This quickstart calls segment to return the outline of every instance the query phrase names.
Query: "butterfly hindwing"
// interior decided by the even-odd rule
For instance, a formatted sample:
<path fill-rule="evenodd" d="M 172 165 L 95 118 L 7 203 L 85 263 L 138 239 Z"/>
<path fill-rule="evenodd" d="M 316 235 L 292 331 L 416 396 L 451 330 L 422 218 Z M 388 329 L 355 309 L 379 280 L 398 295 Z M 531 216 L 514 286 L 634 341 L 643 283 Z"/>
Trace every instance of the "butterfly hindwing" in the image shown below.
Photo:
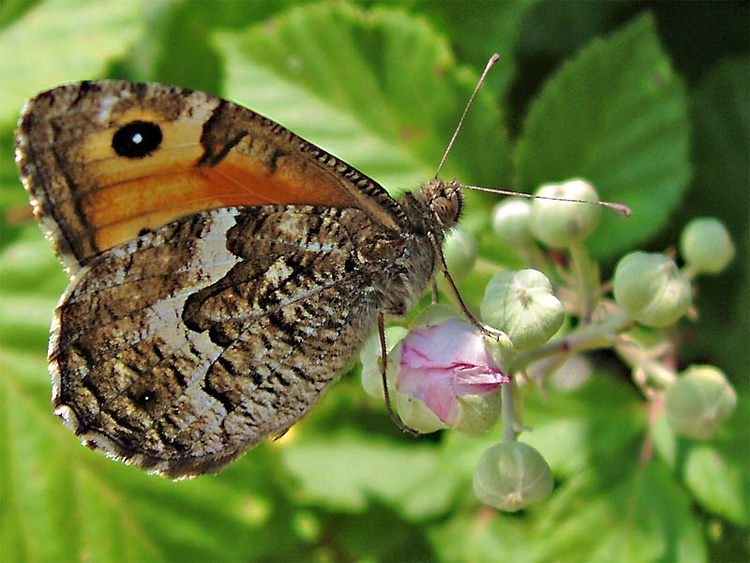
<path fill-rule="evenodd" d="M 99 446 L 130 462 L 176 477 L 218 469 L 260 441 L 282 433 L 313 406 L 324 389 L 345 368 L 376 320 L 380 299 L 371 283 L 384 263 L 355 249 L 374 231 L 370 219 L 360 211 L 302 206 L 264 206 L 244 209 L 232 208 L 195 214 L 102 254 L 83 270 L 59 308 L 51 359 L 56 376 L 54 398 L 57 411 L 92 447 Z"/>

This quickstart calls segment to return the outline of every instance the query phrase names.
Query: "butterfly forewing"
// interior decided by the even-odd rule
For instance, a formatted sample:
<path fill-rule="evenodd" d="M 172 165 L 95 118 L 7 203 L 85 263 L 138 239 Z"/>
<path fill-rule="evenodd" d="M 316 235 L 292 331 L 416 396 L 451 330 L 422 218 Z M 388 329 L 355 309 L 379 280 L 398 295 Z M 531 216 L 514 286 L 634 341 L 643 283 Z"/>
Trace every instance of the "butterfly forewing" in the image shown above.
<path fill-rule="evenodd" d="M 329 207 L 362 209 L 376 221 L 393 228 L 404 222 L 399 206 L 380 185 L 336 158 L 265 117 L 236 104 L 203 93 L 155 84 L 141 84 L 104 80 L 62 86 L 39 95 L 26 106 L 17 131 L 17 161 L 37 214 L 71 273 L 96 254 L 136 237 L 144 229 L 156 229 L 179 217 L 212 208 L 274 204 L 319 205 Z"/>

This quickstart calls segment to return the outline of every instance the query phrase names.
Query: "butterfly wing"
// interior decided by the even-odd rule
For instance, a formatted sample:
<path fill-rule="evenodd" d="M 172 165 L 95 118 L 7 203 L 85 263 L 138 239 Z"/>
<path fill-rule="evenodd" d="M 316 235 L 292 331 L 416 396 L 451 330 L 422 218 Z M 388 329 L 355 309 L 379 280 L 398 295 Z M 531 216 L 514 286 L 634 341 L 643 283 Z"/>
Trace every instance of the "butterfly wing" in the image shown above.
<path fill-rule="evenodd" d="M 112 79 L 64 85 L 39 95 L 25 106 L 17 131 L 17 161 L 36 214 L 71 275 L 98 253 L 137 237 L 145 229 L 154 230 L 177 218 L 212 208 L 274 204 L 320 205 L 328 207 L 361 209 L 375 221 L 392 228 L 404 222 L 399 206 L 380 185 L 333 156 L 272 121 L 248 109 L 207 94 L 156 84 L 136 84 Z"/>
<path fill-rule="evenodd" d="M 361 211 L 303 206 L 265 206 L 250 208 L 229 208 L 193 214 L 99 255 L 80 271 L 59 308 L 52 341 L 53 401 L 57 412 L 86 444 L 130 463 L 176 478 L 219 469 L 263 439 L 279 435 L 308 412 L 331 381 L 348 365 L 375 323 L 382 300 L 371 280 L 385 266 L 379 254 L 362 253 L 365 239 L 386 234 L 375 232 L 372 221 Z"/>
<path fill-rule="evenodd" d="M 27 104 L 17 131 L 17 162 L 36 213 L 72 278 L 55 316 L 49 356 L 55 410 L 86 444 L 133 464 L 176 478 L 219 469 L 259 441 L 282 433 L 314 405 L 323 389 L 348 364 L 373 326 L 390 290 L 378 281 L 386 272 L 402 282 L 410 277 L 402 265 L 394 269 L 394 258 L 423 252 L 423 242 L 405 253 L 402 226 L 408 223 L 401 208 L 379 185 L 331 155 L 254 112 L 206 94 L 163 86 L 104 81 L 63 86 L 42 94 Z M 434 256 L 423 258 L 417 285 L 391 299 L 403 303 L 402 294 L 420 292 L 434 265 Z"/>

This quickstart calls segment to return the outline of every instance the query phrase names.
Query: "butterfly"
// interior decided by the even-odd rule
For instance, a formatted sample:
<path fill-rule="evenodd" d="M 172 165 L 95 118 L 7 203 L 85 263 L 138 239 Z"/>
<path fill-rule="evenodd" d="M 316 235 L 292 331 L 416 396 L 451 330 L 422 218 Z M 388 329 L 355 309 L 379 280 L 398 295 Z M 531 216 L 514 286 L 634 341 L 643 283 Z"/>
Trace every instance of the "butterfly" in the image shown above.
<path fill-rule="evenodd" d="M 239 105 L 204 93 L 161 85 L 102 80 L 63 85 L 38 95 L 25 106 L 16 131 L 16 161 L 35 214 L 71 278 L 53 319 L 48 357 L 54 410 L 87 447 L 171 479 L 218 471 L 263 440 L 281 435 L 311 410 L 331 382 L 350 365 L 383 314 L 404 314 L 417 302 L 440 265 L 443 236 L 459 219 L 463 186 L 434 180 L 395 201 L 377 182 L 275 122 Z"/>

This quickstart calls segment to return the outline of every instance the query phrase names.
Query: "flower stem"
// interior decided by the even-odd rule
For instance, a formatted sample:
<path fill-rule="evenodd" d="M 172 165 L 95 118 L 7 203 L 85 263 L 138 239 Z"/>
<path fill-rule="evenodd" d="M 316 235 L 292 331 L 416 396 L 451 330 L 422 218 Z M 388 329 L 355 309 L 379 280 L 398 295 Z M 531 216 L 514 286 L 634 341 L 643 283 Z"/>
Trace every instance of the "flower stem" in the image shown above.
<path fill-rule="evenodd" d="M 556 339 L 536 348 L 528 350 L 519 354 L 512 363 L 510 373 L 514 374 L 520 372 L 530 364 L 541 359 L 563 352 L 572 353 L 583 350 L 611 347 L 614 343 L 614 336 L 634 322 L 631 316 L 623 312 L 619 312 L 612 315 L 601 323 L 581 326 L 563 337 Z"/>
<path fill-rule="evenodd" d="M 591 259 L 585 246 L 582 241 L 576 241 L 570 245 L 569 250 L 571 254 L 572 267 L 577 281 L 577 291 L 579 299 L 580 313 L 581 323 L 586 324 L 590 323 L 597 296 L 597 287 L 599 283 L 596 265 Z"/>
<path fill-rule="evenodd" d="M 512 380 L 501 384 L 502 424 L 502 439 L 503 443 L 511 443 L 516 441 L 518 433 L 516 430 L 517 427 L 515 418 L 514 401 L 514 392 L 515 382 Z"/>
<path fill-rule="evenodd" d="M 681 268 L 680 272 L 685 279 L 689 282 L 693 282 L 700 272 L 692 265 L 688 264 Z"/>

